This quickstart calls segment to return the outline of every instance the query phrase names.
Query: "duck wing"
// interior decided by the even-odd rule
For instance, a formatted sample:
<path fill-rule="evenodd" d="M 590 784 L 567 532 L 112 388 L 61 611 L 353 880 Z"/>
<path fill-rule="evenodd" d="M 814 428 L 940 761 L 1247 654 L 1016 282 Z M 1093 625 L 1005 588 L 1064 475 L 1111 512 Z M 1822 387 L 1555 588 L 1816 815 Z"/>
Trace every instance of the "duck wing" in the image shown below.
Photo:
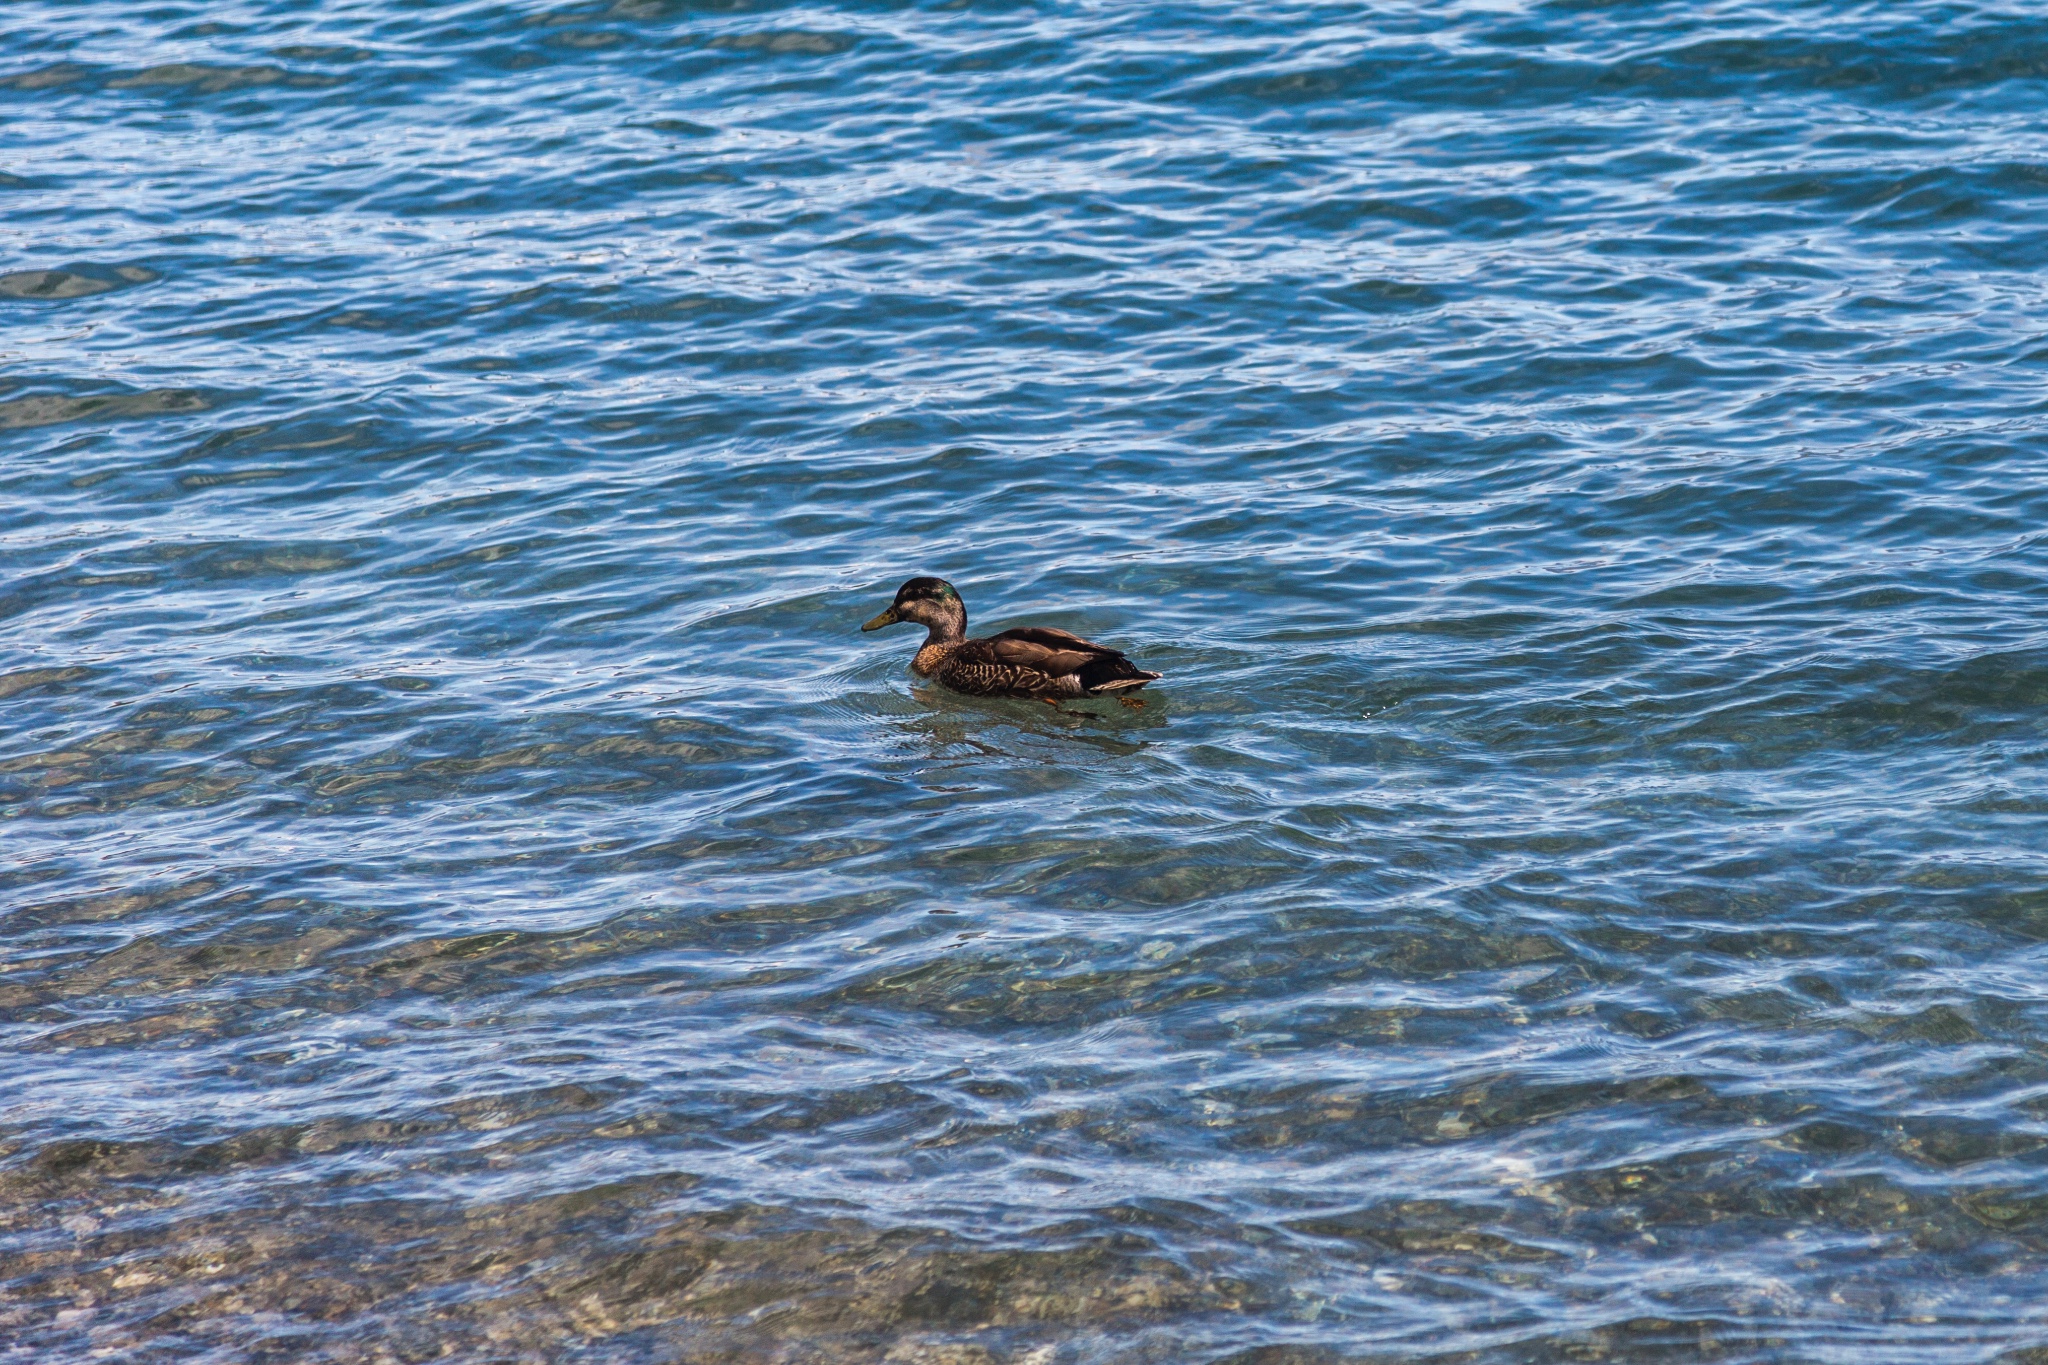
<path fill-rule="evenodd" d="M 1053 628 L 1027 627 L 1005 631 L 989 638 L 986 644 L 996 659 L 1011 666 L 1026 668 L 1054 677 L 1072 674 L 1104 655 L 1120 655 L 1119 651 L 1095 644 L 1064 631 Z"/>
<path fill-rule="evenodd" d="M 1136 668 L 1122 651 L 1094 643 L 1056 628 L 1028 627 L 1002 632 L 986 641 L 991 654 L 1003 663 L 1040 672 L 1052 678 L 1073 677 L 1083 693 L 1111 692 L 1140 687 L 1162 675 Z"/>

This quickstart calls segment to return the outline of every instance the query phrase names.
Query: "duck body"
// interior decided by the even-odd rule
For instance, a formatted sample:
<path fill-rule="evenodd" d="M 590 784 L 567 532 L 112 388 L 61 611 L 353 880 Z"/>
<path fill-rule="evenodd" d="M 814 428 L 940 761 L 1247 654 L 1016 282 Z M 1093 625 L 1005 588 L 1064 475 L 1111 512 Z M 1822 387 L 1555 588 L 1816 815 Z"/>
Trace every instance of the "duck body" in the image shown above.
<path fill-rule="evenodd" d="M 899 589 L 890 608 L 863 625 L 863 631 L 873 631 L 904 620 L 926 625 L 929 635 L 912 662 L 913 671 L 955 691 L 974 696 L 1021 696 L 1047 699 L 1132 692 L 1163 675 L 1137 668 L 1123 652 L 1051 627 L 1022 627 L 981 639 L 967 639 L 965 605 L 951 585 L 937 578 L 912 578 Z"/>
<path fill-rule="evenodd" d="M 1123 653 L 1053 628 L 1020 628 L 982 639 L 966 639 L 956 643 L 926 644 L 913 660 L 913 670 L 957 692 L 982 696 L 1075 696 L 1108 694 L 1137 689 L 1162 675 L 1137 669 Z"/>

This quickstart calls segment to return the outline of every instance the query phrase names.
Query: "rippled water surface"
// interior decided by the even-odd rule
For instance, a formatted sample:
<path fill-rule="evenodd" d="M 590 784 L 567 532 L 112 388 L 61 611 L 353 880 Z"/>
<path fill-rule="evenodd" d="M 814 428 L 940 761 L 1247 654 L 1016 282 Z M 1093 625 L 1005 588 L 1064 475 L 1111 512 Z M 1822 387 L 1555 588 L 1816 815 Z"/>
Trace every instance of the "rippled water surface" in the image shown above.
<path fill-rule="evenodd" d="M 0 1361 L 777 1362 L 2040 1362 L 2048 1333 L 2048 10 L 1979 3 L 785 4 L 759 1 L 14 4 L 0 22 Z M 1116 644 L 1165 677 L 1138 707 L 958 698 L 908 674 L 914 631 L 856 632 L 913 572 L 949 577 L 981 626 L 1055 624 Z"/>

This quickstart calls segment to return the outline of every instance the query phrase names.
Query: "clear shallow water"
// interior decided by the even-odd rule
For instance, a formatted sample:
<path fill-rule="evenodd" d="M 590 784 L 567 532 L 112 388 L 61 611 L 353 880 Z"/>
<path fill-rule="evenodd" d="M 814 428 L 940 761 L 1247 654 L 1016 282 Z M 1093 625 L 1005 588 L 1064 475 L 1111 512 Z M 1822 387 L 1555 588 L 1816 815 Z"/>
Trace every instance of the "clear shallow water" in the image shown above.
<path fill-rule="evenodd" d="M 2034 7 L 1798 5 L 784 6 L 17 5 L 4 16 L 0 422 L 0 1360 L 749 1361 L 2029 1361 L 2048 1347 L 2048 595 L 2044 595 L 2048 22 Z M 1036 621 L 1096 634 L 1167 674 L 1144 709 L 960 700 L 908 678 L 912 633 L 855 633 L 912 572 L 951 577 L 982 627 Z"/>

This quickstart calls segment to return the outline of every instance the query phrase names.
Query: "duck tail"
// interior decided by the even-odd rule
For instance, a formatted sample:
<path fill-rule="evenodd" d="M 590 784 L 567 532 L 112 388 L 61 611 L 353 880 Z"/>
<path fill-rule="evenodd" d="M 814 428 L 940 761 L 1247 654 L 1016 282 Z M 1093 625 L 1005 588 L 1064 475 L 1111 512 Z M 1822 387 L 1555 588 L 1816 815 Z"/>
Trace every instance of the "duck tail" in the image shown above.
<path fill-rule="evenodd" d="M 1161 678 L 1162 674 L 1138 669 L 1122 654 L 1104 654 L 1093 660 L 1078 671 L 1083 690 L 1090 693 L 1107 694 L 1142 688 L 1146 683 Z"/>
<path fill-rule="evenodd" d="M 1146 683 L 1164 675 L 1154 673 L 1135 678 L 1113 679 L 1090 688 L 1088 691 L 1098 694 L 1111 694 L 1142 688 Z"/>

